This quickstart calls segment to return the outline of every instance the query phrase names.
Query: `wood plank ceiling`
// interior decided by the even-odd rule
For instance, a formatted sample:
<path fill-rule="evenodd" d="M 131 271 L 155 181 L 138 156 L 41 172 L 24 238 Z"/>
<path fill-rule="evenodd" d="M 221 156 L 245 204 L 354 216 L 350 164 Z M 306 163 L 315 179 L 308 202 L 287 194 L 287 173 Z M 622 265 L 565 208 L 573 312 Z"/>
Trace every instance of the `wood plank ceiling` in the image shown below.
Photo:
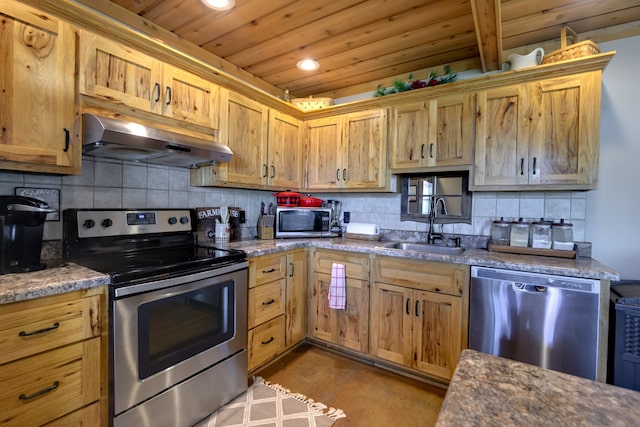
<path fill-rule="evenodd" d="M 111 1 L 283 90 L 288 89 L 294 97 L 318 96 L 341 97 L 375 90 L 378 85 L 390 86 L 394 78 L 406 79 L 410 72 L 418 79 L 426 78 L 431 69 L 441 74 L 443 66 L 450 65 L 454 72 L 480 68 L 484 71 L 499 69 L 508 51 L 527 51 L 538 45 L 544 45 L 547 51 L 559 48 L 559 37 L 562 25 L 567 24 L 584 38 L 600 42 L 640 34 L 640 0 L 236 0 L 236 7 L 230 11 L 220 12 L 209 9 L 199 0 L 113 0 Z M 304 58 L 314 58 L 320 62 L 320 69 L 312 72 L 299 71 L 294 64 Z"/>

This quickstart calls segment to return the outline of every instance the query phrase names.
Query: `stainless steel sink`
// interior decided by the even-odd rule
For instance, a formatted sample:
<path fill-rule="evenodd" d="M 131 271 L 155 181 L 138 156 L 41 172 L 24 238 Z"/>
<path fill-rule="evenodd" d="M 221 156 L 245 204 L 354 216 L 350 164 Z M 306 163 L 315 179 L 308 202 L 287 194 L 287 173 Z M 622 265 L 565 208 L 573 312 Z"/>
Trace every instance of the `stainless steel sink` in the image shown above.
<path fill-rule="evenodd" d="M 389 249 L 397 249 L 407 251 L 414 251 L 431 253 L 449 255 L 461 255 L 465 253 L 467 249 L 460 247 L 447 246 L 430 244 L 407 242 L 391 242 L 378 247 Z"/>

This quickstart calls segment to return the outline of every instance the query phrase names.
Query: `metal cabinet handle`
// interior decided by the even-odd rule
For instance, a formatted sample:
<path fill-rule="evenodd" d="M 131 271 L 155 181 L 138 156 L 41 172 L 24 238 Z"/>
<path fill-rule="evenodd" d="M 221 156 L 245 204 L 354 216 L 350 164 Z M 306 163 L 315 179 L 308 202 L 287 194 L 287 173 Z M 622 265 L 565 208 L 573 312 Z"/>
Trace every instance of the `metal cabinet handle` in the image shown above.
<path fill-rule="evenodd" d="M 415 307 L 415 316 L 418 317 L 419 317 L 419 300 L 416 300 Z"/>
<path fill-rule="evenodd" d="M 336 180 L 339 181 L 340 181 L 340 169 L 337 169 L 336 172 Z"/>
<path fill-rule="evenodd" d="M 347 181 L 347 169 L 345 169 L 347 168 L 343 169 L 343 181 Z"/>
<path fill-rule="evenodd" d="M 524 158 L 521 158 L 520 161 L 520 175 L 524 175 Z"/>
<path fill-rule="evenodd" d="M 65 128 L 63 128 L 63 129 L 65 133 L 65 146 L 63 150 L 64 152 L 68 152 L 70 144 L 70 133 L 69 129 Z"/>
<path fill-rule="evenodd" d="M 405 308 L 407 316 L 408 315 L 410 314 L 409 311 L 409 304 L 410 300 L 411 299 L 407 298 Z"/>
<path fill-rule="evenodd" d="M 261 344 L 264 345 L 271 343 L 273 340 L 274 342 L 274 338 L 273 336 L 271 337 L 266 341 L 262 341 Z"/>
<path fill-rule="evenodd" d="M 537 158 L 535 157 L 533 157 L 533 170 L 532 174 L 534 175 L 536 174 L 536 170 Z"/>
<path fill-rule="evenodd" d="M 263 178 L 266 178 L 267 176 L 268 169 L 268 165 L 267 164 L 263 164 L 264 173 L 263 174 Z"/>
<path fill-rule="evenodd" d="M 56 322 L 50 327 L 45 328 L 30 332 L 21 331 L 18 335 L 21 337 L 24 337 L 31 336 L 43 333 L 57 329 L 59 326 L 59 322 Z"/>
<path fill-rule="evenodd" d="M 424 151 L 425 149 L 425 144 L 422 144 L 421 147 L 421 158 L 424 159 L 425 157 Z"/>
<path fill-rule="evenodd" d="M 430 158 L 431 158 L 435 157 L 433 155 L 433 151 L 434 143 L 430 143 L 429 154 Z"/>
<path fill-rule="evenodd" d="M 155 83 L 154 87 L 154 91 L 156 91 L 156 96 L 154 100 L 154 102 L 158 102 L 160 100 L 161 90 L 160 85 L 159 83 Z"/>
<path fill-rule="evenodd" d="M 171 87 L 167 86 L 166 88 L 166 92 L 167 96 L 165 100 L 165 103 L 167 106 L 171 104 L 172 100 L 172 92 Z"/>
<path fill-rule="evenodd" d="M 275 176 L 275 166 L 273 165 L 271 165 L 272 173 L 270 178 L 274 178 Z"/>
<path fill-rule="evenodd" d="M 294 270 L 295 264 L 292 262 L 289 264 L 291 269 L 290 268 L 290 273 L 289 277 L 293 277 L 294 275 Z"/>
<path fill-rule="evenodd" d="M 276 301 L 272 298 L 269 299 L 263 302 L 262 303 L 263 306 L 267 306 L 272 304 Z"/>
<path fill-rule="evenodd" d="M 29 400 L 42 395 L 46 393 L 50 392 L 58 388 L 60 384 L 60 382 L 59 381 L 55 381 L 52 385 L 48 387 L 29 395 L 23 394 L 19 395 L 19 399 L 24 401 Z"/>
<path fill-rule="evenodd" d="M 263 270 L 262 272 L 263 274 L 275 272 L 276 270 L 277 269 L 273 268 L 269 270 Z"/>

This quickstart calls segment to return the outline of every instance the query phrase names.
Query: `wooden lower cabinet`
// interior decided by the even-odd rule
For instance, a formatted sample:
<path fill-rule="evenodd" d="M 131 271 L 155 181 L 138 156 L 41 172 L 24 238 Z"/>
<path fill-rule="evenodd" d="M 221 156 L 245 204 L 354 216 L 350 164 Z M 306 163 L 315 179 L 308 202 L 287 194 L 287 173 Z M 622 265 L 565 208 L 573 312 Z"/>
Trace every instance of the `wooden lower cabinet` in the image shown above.
<path fill-rule="evenodd" d="M 452 376 L 461 352 L 467 345 L 467 322 L 466 307 L 469 279 L 469 266 L 463 265 L 398 259 L 394 258 L 379 257 L 374 260 L 373 281 L 371 292 L 370 355 L 423 373 L 448 382 Z M 417 280 L 422 275 L 424 280 Z"/>
<path fill-rule="evenodd" d="M 310 313 L 311 318 L 310 335 L 315 338 L 349 349 L 364 353 L 368 352 L 369 346 L 369 257 L 345 252 L 316 250 L 312 258 L 311 308 Z M 346 305 L 344 310 L 330 309 L 328 303 L 328 296 L 331 279 L 331 268 L 333 263 L 345 264 L 346 288 Z"/>
<path fill-rule="evenodd" d="M 248 331 L 249 370 L 250 372 L 272 360 L 286 349 L 304 340 L 306 328 L 306 299 L 307 255 L 304 249 L 290 251 L 256 257 L 249 260 Z"/>
<path fill-rule="evenodd" d="M 106 414 L 106 368 L 106 293 L 101 287 L 88 290 L 0 305 L 0 370 L 0 426 L 28 426 L 43 425 L 62 426 L 77 425 L 96 426 L 107 425 Z"/>

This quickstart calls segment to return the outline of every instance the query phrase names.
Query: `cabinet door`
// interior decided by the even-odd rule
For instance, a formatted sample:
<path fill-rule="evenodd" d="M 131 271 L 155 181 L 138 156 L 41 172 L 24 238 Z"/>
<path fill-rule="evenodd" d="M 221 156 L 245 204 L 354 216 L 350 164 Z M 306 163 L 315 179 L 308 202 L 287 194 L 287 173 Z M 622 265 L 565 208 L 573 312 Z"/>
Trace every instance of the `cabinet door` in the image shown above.
<path fill-rule="evenodd" d="M 429 114 L 429 131 L 428 137 L 429 145 L 424 152 L 428 166 L 459 166 L 471 164 L 472 150 L 472 138 L 474 114 L 471 94 L 457 94 L 433 99 L 428 102 Z"/>
<path fill-rule="evenodd" d="M 302 125 L 300 121 L 292 117 L 271 109 L 269 113 L 268 138 L 268 186 L 280 189 L 290 189 L 301 188 L 303 185 L 303 162 Z"/>
<path fill-rule="evenodd" d="M 413 353 L 412 357 L 414 369 L 449 380 L 452 376 L 461 352 L 462 316 L 462 307 L 461 298 L 431 292 L 415 291 L 415 308 L 417 316 L 413 317 L 413 330 L 412 339 Z"/>
<path fill-rule="evenodd" d="M 75 34 L 71 26 L 51 16 L 16 2 L 7 0 L 2 3 L 3 18 L 0 23 L 0 101 L 0 168 L 26 171 L 74 174 L 81 173 L 81 153 L 80 140 L 76 129 L 77 109 L 75 103 Z"/>
<path fill-rule="evenodd" d="M 311 293 L 311 312 L 310 317 L 311 321 L 310 330 L 310 334 L 314 337 L 326 341 L 334 343 L 338 343 L 338 311 L 330 308 L 328 304 L 328 298 L 331 276 L 330 274 L 314 272 L 312 276 Z"/>
<path fill-rule="evenodd" d="M 427 130 L 429 126 L 429 118 L 425 102 L 405 105 L 393 109 L 393 124 L 394 128 L 392 134 L 390 156 L 390 165 L 392 169 L 407 169 L 418 168 L 425 165 L 427 160 Z"/>
<path fill-rule="evenodd" d="M 288 270 L 287 274 L 285 319 L 286 323 L 285 336 L 285 345 L 288 347 L 297 343 L 304 339 L 306 334 L 307 302 L 307 256 L 305 251 L 298 251 L 287 255 L 287 266 Z"/>
<path fill-rule="evenodd" d="M 346 115 L 344 129 L 344 144 L 341 171 L 337 174 L 341 186 L 345 188 L 368 188 L 372 189 L 385 187 L 388 167 L 387 162 L 387 113 L 385 109 L 350 114 Z"/>
<path fill-rule="evenodd" d="M 79 89 L 82 94 L 105 99 L 112 102 L 125 105 L 146 112 L 162 114 L 163 90 L 161 86 L 162 78 L 162 65 L 160 61 L 107 39 L 82 30 L 80 38 L 79 58 L 80 64 Z"/>
<path fill-rule="evenodd" d="M 560 184 L 572 184 L 576 188 L 591 188 L 597 181 L 597 169 L 599 136 L 601 85 L 601 71 L 540 81 L 531 85 L 531 103 L 533 114 L 529 155 L 530 168 L 529 183 L 549 185 Z"/>
<path fill-rule="evenodd" d="M 370 351 L 372 355 L 404 366 L 411 366 L 411 335 L 413 308 L 412 290 L 404 287 L 374 282 L 371 294 L 371 342 Z"/>
<path fill-rule="evenodd" d="M 227 169 L 227 181 L 231 183 L 260 187 L 266 183 L 268 174 L 267 159 L 267 137 L 268 111 L 267 107 L 255 101 L 233 92 L 229 92 L 228 105 L 228 124 L 225 128 L 227 135 L 221 135 L 221 142 L 226 143 L 234 154 L 230 162 L 225 165 Z"/>
<path fill-rule="evenodd" d="M 476 138 L 473 188 L 483 187 L 517 185 L 525 185 L 528 181 L 528 154 L 530 122 L 529 118 L 527 85 L 514 85 L 477 92 L 476 104 Z"/>
<path fill-rule="evenodd" d="M 344 347 L 360 352 L 367 353 L 369 346 L 369 282 L 355 279 L 346 278 L 346 302 L 344 310 L 338 310 L 338 344 Z"/>
<path fill-rule="evenodd" d="M 306 166 L 306 188 L 310 190 L 340 188 L 342 185 L 342 175 L 340 155 L 342 144 L 342 131 L 343 121 L 342 117 L 331 117 L 329 118 L 313 120 L 306 123 L 305 128 L 305 151 L 307 159 Z"/>
<path fill-rule="evenodd" d="M 165 64 L 162 69 L 163 81 L 162 114 L 179 120 L 204 126 L 214 129 L 219 129 L 220 94 L 219 87 L 204 79 L 178 68 Z"/>

